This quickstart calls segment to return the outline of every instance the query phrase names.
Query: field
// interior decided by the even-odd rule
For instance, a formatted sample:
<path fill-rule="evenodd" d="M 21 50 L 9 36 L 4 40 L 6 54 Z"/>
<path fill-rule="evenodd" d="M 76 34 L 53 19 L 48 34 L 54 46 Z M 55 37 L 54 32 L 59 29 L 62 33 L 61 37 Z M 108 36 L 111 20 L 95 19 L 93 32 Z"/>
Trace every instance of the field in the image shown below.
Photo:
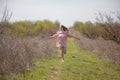
<path fill-rule="evenodd" d="M 34 22 L 30 21 L 20 21 L 12 23 L 6 22 L 1 22 L 0 25 L 0 76 L 0 80 L 120 80 L 120 57 L 119 59 L 120 54 L 119 53 L 120 49 L 119 41 L 119 37 L 116 32 L 108 35 L 112 35 L 117 34 L 114 36 L 116 36 L 113 40 L 108 36 L 106 36 L 108 33 L 102 36 L 96 36 L 97 31 L 94 34 L 95 29 L 93 24 L 91 27 L 84 27 L 84 29 L 82 29 L 82 27 L 78 25 L 74 25 L 74 26 L 69 28 L 71 34 L 80 38 L 80 40 L 76 40 L 69 38 L 67 43 L 68 45 L 67 50 L 67 54 L 65 54 L 65 62 L 61 62 L 61 57 L 59 49 L 56 49 L 55 44 L 55 39 L 47 39 L 56 32 L 60 23 L 58 21 L 54 22 L 48 20 L 44 20 L 42 21 L 38 21 Z M 107 29 L 113 29 L 111 25 L 110 28 L 106 25 Z M 118 26 L 116 26 L 115 30 L 119 30 Z M 99 31 L 104 25 L 98 28 Z M 89 25 L 86 26 L 91 26 L 87 23 L 84 23 Z"/>
<path fill-rule="evenodd" d="M 19 75 L 17 80 L 119 80 L 120 78 L 120 66 L 116 65 L 115 65 L 112 63 L 101 59 L 97 56 L 96 55 L 86 51 L 79 49 L 79 47 L 75 44 L 73 39 L 69 39 L 68 42 L 67 54 L 65 56 L 65 62 L 61 62 L 61 60 L 58 56 L 60 55 L 59 52 L 52 57 L 40 59 L 37 59 L 34 61 L 36 65 L 37 66 L 31 69 L 31 70 L 26 72 L 24 76 Z"/>

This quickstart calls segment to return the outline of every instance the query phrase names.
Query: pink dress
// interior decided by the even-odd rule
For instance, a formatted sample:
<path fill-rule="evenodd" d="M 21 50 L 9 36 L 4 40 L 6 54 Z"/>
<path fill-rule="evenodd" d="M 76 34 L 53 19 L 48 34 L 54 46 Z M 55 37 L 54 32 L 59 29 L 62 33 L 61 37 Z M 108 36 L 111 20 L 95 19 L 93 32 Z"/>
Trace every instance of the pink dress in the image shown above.
<path fill-rule="evenodd" d="M 56 46 L 59 47 L 66 47 L 66 42 L 67 38 L 69 35 L 67 31 L 58 31 L 56 34 Z"/>

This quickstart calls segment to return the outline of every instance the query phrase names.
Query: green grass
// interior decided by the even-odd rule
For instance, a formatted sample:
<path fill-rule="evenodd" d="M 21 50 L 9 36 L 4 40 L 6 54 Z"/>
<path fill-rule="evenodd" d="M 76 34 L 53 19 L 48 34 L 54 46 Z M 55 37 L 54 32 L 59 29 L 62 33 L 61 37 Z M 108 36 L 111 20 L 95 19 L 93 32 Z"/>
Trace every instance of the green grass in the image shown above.
<path fill-rule="evenodd" d="M 66 56 L 65 57 L 65 63 L 63 63 L 62 67 L 59 74 L 58 73 L 58 77 L 57 80 L 119 80 L 120 78 L 120 66 L 115 65 L 109 62 L 99 59 L 99 57 L 97 57 L 97 56 L 93 54 L 79 49 L 76 45 L 73 40 L 69 40 L 68 45 L 68 51 Z"/>
<path fill-rule="evenodd" d="M 17 80 L 120 80 L 120 66 L 118 65 L 113 64 L 110 62 L 105 61 L 101 59 L 94 54 L 84 51 L 79 49 L 75 43 L 76 42 L 72 39 L 69 39 L 68 41 L 67 54 L 65 56 L 65 62 L 62 63 L 60 58 L 59 58 L 56 56 L 48 58 L 40 59 L 35 60 L 36 67 L 27 72 L 26 73 L 24 77 L 21 77 Z M 55 78 L 51 78 L 52 75 Z"/>
<path fill-rule="evenodd" d="M 58 58 L 54 57 L 50 57 L 52 58 L 48 58 L 36 59 L 35 61 L 36 67 L 32 68 L 31 70 L 26 72 L 24 77 L 24 75 L 19 75 L 17 80 L 45 80 L 49 75 L 51 71 L 54 67 L 56 64 L 58 60 Z"/>

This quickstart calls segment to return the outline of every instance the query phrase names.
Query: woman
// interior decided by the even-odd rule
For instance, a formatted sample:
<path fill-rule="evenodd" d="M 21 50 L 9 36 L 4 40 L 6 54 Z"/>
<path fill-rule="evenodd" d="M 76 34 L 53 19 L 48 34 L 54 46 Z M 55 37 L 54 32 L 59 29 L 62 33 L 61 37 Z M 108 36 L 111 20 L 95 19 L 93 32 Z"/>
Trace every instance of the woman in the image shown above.
<path fill-rule="evenodd" d="M 64 54 L 66 54 L 66 42 L 68 37 L 72 37 L 79 40 L 80 39 L 70 34 L 69 33 L 68 27 L 67 29 L 64 25 L 61 25 L 60 28 L 56 33 L 57 34 L 55 34 L 49 38 L 56 38 L 56 45 L 59 49 L 60 47 L 62 58 L 62 62 L 64 62 Z"/>

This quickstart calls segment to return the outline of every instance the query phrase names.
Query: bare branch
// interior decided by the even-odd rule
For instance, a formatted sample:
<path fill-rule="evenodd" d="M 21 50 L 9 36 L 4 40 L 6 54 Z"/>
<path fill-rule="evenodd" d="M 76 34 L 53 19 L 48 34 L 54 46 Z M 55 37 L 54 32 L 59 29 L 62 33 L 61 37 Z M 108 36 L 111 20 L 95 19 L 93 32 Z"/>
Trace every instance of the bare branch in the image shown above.
<path fill-rule="evenodd" d="M 7 1 L 5 7 L 1 20 L 1 22 L 9 22 L 9 21 L 12 16 L 12 12 L 9 11 L 7 5 Z"/>
<path fill-rule="evenodd" d="M 120 22 L 120 11 L 117 11 L 116 14 L 116 16 L 119 22 Z"/>
<path fill-rule="evenodd" d="M 106 12 L 104 15 L 107 23 L 111 23 L 110 24 L 114 22 L 114 18 L 109 14 L 109 16 Z"/>
<path fill-rule="evenodd" d="M 96 18 L 97 22 L 102 23 L 104 23 L 104 17 L 102 13 L 100 12 L 98 12 L 98 16 Z"/>

